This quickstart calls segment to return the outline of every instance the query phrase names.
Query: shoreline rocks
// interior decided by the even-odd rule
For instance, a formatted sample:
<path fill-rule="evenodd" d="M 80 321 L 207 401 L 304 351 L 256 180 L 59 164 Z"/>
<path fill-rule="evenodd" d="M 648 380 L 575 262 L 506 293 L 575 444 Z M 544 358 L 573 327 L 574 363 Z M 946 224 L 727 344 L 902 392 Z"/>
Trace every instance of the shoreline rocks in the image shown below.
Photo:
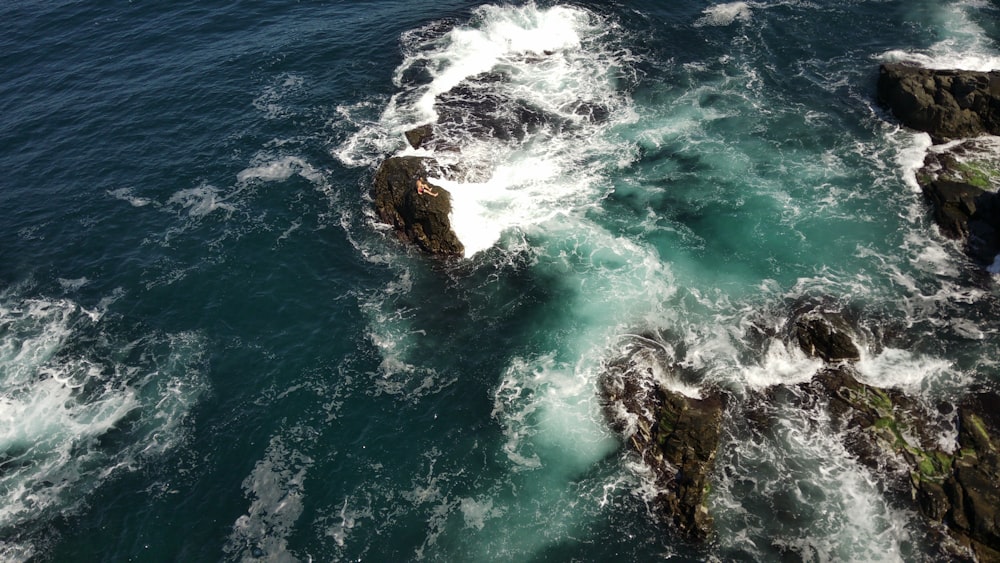
<path fill-rule="evenodd" d="M 779 339 L 823 364 L 807 383 L 771 386 L 745 405 L 748 423 L 764 433 L 771 422 L 765 405 L 792 396 L 792 404 L 804 409 L 821 409 L 829 413 L 830 430 L 839 436 L 850 455 L 871 471 L 890 500 L 922 514 L 943 556 L 956 560 L 1000 561 L 1000 396 L 991 391 L 976 392 L 956 405 L 942 404 L 931 407 L 900 390 L 863 383 L 856 366 L 863 356 L 862 350 L 879 346 L 859 325 L 857 311 L 845 309 L 829 299 L 806 299 L 790 304 L 790 314 L 783 326 L 767 331 L 768 339 Z M 714 523 L 708 504 L 727 406 L 732 398 L 727 391 L 709 386 L 698 399 L 675 390 L 689 388 L 679 356 L 684 350 L 660 333 L 628 335 L 619 357 L 608 362 L 599 382 L 602 404 L 609 423 L 648 470 L 656 491 L 648 506 L 655 515 L 689 541 L 702 542 L 711 539 Z"/>
<path fill-rule="evenodd" d="M 953 419 L 958 429 L 957 438 L 951 448 L 942 449 L 940 419 L 927 411 L 919 402 L 896 389 L 875 387 L 858 381 L 853 364 L 857 358 L 848 358 L 836 364 L 823 356 L 824 351 L 853 340 L 851 334 L 856 332 L 837 314 L 817 314 L 815 310 L 806 313 L 807 324 L 798 318 L 794 320 L 800 346 L 807 355 L 825 360 L 827 366 L 799 388 L 826 400 L 833 422 L 843 434 L 846 448 L 864 465 L 872 469 L 889 489 L 903 493 L 930 522 L 943 527 L 956 543 L 969 551 L 979 561 L 1000 561 L 1000 442 L 994 438 L 1000 430 L 1000 416 L 995 414 L 1000 406 L 1000 397 L 990 393 L 974 394 L 954 409 Z M 949 556 L 968 556 L 951 547 Z M 942 409 L 949 413 L 952 407 L 945 405 Z M 815 322 L 816 317 L 823 318 L 826 322 Z M 899 475 L 909 478 L 900 483 Z"/>
<path fill-rule="evenodd" d="M 979 264 L 987 266 L 993 264 L 1000 251 L 1000 195 L 996 192 L 1000 181 L 1000 147 L 994 142 L 987 142 L 981 139 L 973 139 L 932 148 L 925 159 L 923 168 L 918 172 L 917 179 L 926 198 L 932 206 L 934 219 L 943 235 L 964 242 L 966 253 Z"/>
<path fill-rule="evenodd" d="M 881 65 L 877 89 L 879 101 L 891 109 L 894 115 L 907 127 L 927 132 L 937 140 L 972 137 L 984 134 L 1000 135 L 1000 71 L 984 72 L 957 70 L 934 70 L 903 64 L 891 63 Z"/>
<path fill-rule="evenodd" d="M 877 91 L 878 101 L 890 109 L 903 125 L 929 134 L 935 142 L 916 178 L 933 210 L 933 216 L 943 235 L 963 242 L 970 258 L 984 266 L 993 266 L 1000 251 L 1000 197 L 996 193 L 1000 183 L 1000 157 L 996 147 L 977 139 L 947 142 L 951 139 L 1000 134 L 1000 71 L 984 72 L 953 70 L 935 70 L 900 64 L 883 64 L 880 69 Z"/>

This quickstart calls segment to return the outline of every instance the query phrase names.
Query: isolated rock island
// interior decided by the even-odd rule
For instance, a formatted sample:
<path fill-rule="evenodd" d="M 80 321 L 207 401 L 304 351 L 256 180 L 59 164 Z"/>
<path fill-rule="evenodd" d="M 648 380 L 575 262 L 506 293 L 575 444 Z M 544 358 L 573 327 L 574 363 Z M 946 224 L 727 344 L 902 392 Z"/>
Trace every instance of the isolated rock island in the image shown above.
<path fill-rule="evenodd" d="M 451 194 L 442 187 L 430 185 L 430 192 L 418 188 L 418 181 L 427 182 L 428 175 L 440 173 L 440 168 L 434 159 L 414 156 L 395 156 L 385 160 L 376 172 L 372 187 L 372 197 L 380 220 L 392 226 L 401 240 L 414 244 L 424 251 L 434 255 L 449 257 L 460 257 L 464 255 L 464 247 L 452 229 L 450 217 L 452 211 Z"/>

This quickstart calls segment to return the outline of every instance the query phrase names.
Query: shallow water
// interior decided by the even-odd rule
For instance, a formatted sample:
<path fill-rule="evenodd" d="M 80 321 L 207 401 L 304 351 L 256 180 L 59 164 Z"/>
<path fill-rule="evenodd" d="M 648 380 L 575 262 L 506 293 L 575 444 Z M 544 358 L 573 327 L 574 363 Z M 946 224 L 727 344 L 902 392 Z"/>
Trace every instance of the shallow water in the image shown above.
<path fill-rule="evenodd" d="M 754 338 L 750 325 L 780 328 L 801 299 L 824 299 L 856 316 L 870 341 L 858 370 L 868 384 L 900 387 L 932 406 L 997 382 L 997 292 L 994 276 L 981 272 L 933 228 L 913 176 L 930 144 L 927 136 L 900 129 L 873 100 L 879 62 L 903 60 L 936 67 L 999 68 L 998 7 L 988 2 L 732 2 L 515 3 L 370 1 L 365 3 L 153 6 L 9 3 L 0 8 L 0 157 L 5 173 L 0 187 L 0 438 L 0 560 L 186 560 L 467 560 L 938 560 L 921 517 L 881 494 L 877 478 L 849 457 L 821 410 L 803 409 L 792 399 L 761 406 L 756 391 L 808 380 L 818 366 L 777 340 Z M 622 352 L 629 334 L 663 333 L 684 376 L 668 385 L 694 397 L 713 384 L 733 392 L 710 501 L 719 528 L 712 543 L 691 546 L 655 521 L 647 508 L 651 482 L 604 420 L 595 390 L 603 364 Z M 393 153 L 433 156 L 464 171 L 436 182 L 454 194 L 456 229 L 469 255 L 444 265 L 400 244 L 375 218 L 367 191 L 377 164 Z M 408 149 L 402 132 L 426 123 L 437 124 L 438 148 Z M 745 412 L 765 407 L 779 421 L 769 434 L 748 428 Z"/>

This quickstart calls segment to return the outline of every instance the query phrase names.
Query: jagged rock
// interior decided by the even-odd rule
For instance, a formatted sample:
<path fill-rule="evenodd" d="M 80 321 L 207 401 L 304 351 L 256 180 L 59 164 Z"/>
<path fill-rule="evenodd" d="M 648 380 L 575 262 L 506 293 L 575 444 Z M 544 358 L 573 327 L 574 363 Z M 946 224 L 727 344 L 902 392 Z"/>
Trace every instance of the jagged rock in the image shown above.
<path fill-rule="evenodd" d="M 802 311 L 794 317 L 790 330 L 791 336 L 808 356 L 815 357 L 828 362 L 856 361 L 860 359 L 860 353 L 851 336 L 853 331 L 844 317 L 838 313 L 824 310 L 820 307 Z"/>
<path fill-rule="evenodd" d="M 704 540 L 712 533 L 713 521 L 706 503 L 720 437 L 725 397 L 719 390 L 708 391 L 703 399 L 692 398 L 668 389 L 657 378 L 649 361 L 662 361 L 648 344 L 637 341 L 623 358 L 610 363 L 601 380 L 605 411 L 613 426 L 625 437 L 628 447 L 638 454 L 653 473 L 658 492 L 652 502 L 652 509 L 666 521 L 671 522 L 685 536 L 693 540 Z M 672 368 L 661 363 L 660 368 Z"/>
<path fill-rule="evenodd" d="M 936 180 L 927 183 L 924 189 L 924 193 L 932 205 L 934 212 L 934 218 L 944 235 L 955 239 L 966 238 L 969 233 L 969 222 L 977 209 L 976 202 L 985 192 L 981 189 L 973 185 L 945 180 Z"/>
<path fill-rule="evenodd" d="M 434 108 L 438 115 L 438 125 L 445 129 L 460 129 L 465 134 L 483 138 L 492 138 L 503 141 L 523 141 L 528 135 L 536 133 L 544 127 L 562 128 L 567 123 L 556 113 L 549 112 L 511 94 L 496 86 L 510 81 L 510 76 L 503 72 L 487 72 L 469 78 L 436 98 Z"/>
<path fill-rule="evenodd" d="M 880 388 L 858 382 L 850 365 L 836 369 L 820 371 L 807 386 L 810 390 L 828 398 L 832 420 L 843 430 L 847 449 L 865 465 L 877 471 L 890 490 L 900 490 L 905 483 L 893 482 L 900 468 L 908 472 L 910 496 L 922 514 L 930 520 L 944 525 L 954 540 L 971 551 L 979 561 L 1000 561 L 1000 466 L 994 427 L 990 429 L 978 413 L 982 407 L 960 406 L 958 410 L 960 431 L 954 454 L 939 449 L 934 439 L 940 430 L 928 423 L 931 418 L 918 402 L 897 390 Z"/>
<path fill-rule="evenodd" d="M 932 206 L 935 221 L 945 236 L 964 241 L 967 254 L 981 264 L 990 265 L 1000 251 L 1000 197 L 995 190 L 994 184 L 1000 181 L 1000 173 L 997 169 L 1000 163 L 995 146 L 982 146 L 974 141 L 968 141 L 946 150 L 940 149 L 929 153 L 922 168 L 918 174 L 918 180 L 926 198 Z"/>
<path fill-rule="evenodd" d="M 982 72 L 955 70 L 935 70 L 900 64 L 881 65 L 877 89 L 879 98 L 905 126 L 929 133 L 937 144 L 952 138 L 974 137 L 985 134 L 1000 135 L 1000 71 Z M 996 167 L 996 147 L 980 151 L 988 158 L 980 163 L 955 157 L 958 153 L 970 150 L 977 142 L 966 141 L 951 149 L 935 147 L 929 154 L 917 177 L 925 196 L 933 207 L 935 220 L 944 235 L 965 241 L 967 254 L 983 265 L 992 265 L 1000 250 L 1000 205 L 995 187 L 1000 181 Z"/>
<path fill-rule="evenodd" d="M 998 449 L 1000 444 L 995 437 L 1000 427 L 997 420 L 1000 397 L 992 393 L 980 393 L 967 398 L 958 408 L 959 420 L 958 450 L 953 460 L 953 471 L 945 483 L 945 490 L 948 494 L 949 508 L 943 520 L 963 544 L 968 545 L 981 561 L 1000 561 L 1000 453 Z"/>
<path fill-rule="evenodd" d="M 984 133 L 1000 135 L 1000 71 L 982 72 L 955 70 L 933 70 L 902 64 L 882 64 L 878 84 L 878 97 L 904 125 L 930 134 L 937 139 L 943 139 L 978 136 Z"/>
<path fill-rule="evenodd" d="M 415 157 L 392 157 L 383 162 L 375 175 L 372 193 L 376 209 L 381 220 L 393 226 L 402 240 L 413 243 L 426 252 L 444 256 L 463 256 L 464 248 L 452 229 L 450 221 L 451 205 L 451 194 L 441 187 L 435 187 L 436 197 L 416 193 L 416 179 L 427 177 L 428 171 L 437 168 L 434 159 Z"/>
<path fill-rule="evenodd" d="M 1000 444 L 993 438 L 1000 427 L 1000 397 L 989 392 L 973 395 L 957 408 L 958 438 L 953 451 L 942 450 L 937 439 L 942 433 L 940 418 L 930 413 L 917 401 L 896 389 L 885 389 L 860 382 L 856 377 L 852 334 L 857 334 L 845 319 L 837 314 L 804 308 L 793 319 L 789 338 L 797 340 L 807 354 L 824 359 L 828 364 L 807 383 L 799 386 L 806 393 L 825 399 L 834 425 L 844 436 L 845 447 L 863 464 L 877 472 L 887 489 L 910 497 L 925 518 L 944 526 L 955 542 L 967 548 L 978 561 L 1000 561 Z M 845 352 L 831 354 L 841 343 Z M 960 553 L 947 553 L 951 556 L 968 556 Z"/>
<path fill-rule="evenodd" d="M 426 145 L 429 141 L 433 139 L 433 125 L 429 124 L 425 124 L 405 132 L 404 135 L 408 142 L 414 149 L 418 149 Z"/>

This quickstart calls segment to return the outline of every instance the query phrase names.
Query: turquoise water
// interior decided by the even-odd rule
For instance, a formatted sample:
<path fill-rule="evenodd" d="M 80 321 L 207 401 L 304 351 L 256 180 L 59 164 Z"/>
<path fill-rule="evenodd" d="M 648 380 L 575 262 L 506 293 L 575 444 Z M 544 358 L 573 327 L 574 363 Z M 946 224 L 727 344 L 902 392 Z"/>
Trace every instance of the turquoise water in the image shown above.
<path fill-rule="evenodd" d="M 781 328 L 797 301 L 822 298 L 858 317 L 867 339 L 860 370 L 868 383 L 903 388 L 933 406 L 997 382 L 997 285 L 934 230 L 913 177 L 930 139 L 898 128 L 873 100 L 879 62 L 903 60 L 939 67 L 1000 68 L 999 8 L 989 2 L 741 2 L 518 4 L 365 2 L 165 5 L 12 2 L 0 7 L 0 164 L 0 497 L 0 559 L 15 561 L 376 561 L 759 560 L 937 560 L 926 526 L 906 505 L 881 495 L 876 477 L 851 459 L 823 413 L 775 403 L 776 429 L 765 437 L 744 420 L 768 385 L 807 381 L 818 366 L 773 338 L 756 338 L 751 326 Z M 654 520 L 647 508 L 652 482 L 604 420 L 595 388 L 604 363 L 618 357 L 629 334 L 662 332 L 684 376 L 667 384 L 692 396 L 715 384 L 733 393 L 710 501 L 719 532 L 707 546 L 689 545 Z M 455 196 L 455 227 L 470 253 L 460 262 L 440 263 L 402 245 L 375 219 L 367 189 L 378 163 L 395 153 L 431 155 L 464 171 L 439 183 Z M 461 152 L 407 150 L 402 132 L 426 122 Z M 500 139 L 480 134 L 484 112 L 509 131 Z"/>

